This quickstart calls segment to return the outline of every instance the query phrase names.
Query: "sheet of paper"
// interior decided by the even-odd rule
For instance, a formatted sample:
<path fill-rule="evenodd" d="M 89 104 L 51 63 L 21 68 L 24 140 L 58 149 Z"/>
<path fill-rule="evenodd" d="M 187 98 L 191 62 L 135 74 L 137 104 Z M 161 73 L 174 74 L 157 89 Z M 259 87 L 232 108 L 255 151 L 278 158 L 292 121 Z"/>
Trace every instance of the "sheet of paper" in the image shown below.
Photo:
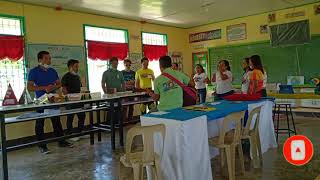
<path fill-rule="evenodd" d="M 162 111 L 157 111 L 159 112 L 155 112 L 151 113 L 154 115 L 161 115 L 168 114 L 168 112 Z"/>
<path fill-rule="evenodd" d="M 221 104 L 221 102 L 214 102 L 212 103 L 209 104 L 214 106 L 215 105 Z"/>

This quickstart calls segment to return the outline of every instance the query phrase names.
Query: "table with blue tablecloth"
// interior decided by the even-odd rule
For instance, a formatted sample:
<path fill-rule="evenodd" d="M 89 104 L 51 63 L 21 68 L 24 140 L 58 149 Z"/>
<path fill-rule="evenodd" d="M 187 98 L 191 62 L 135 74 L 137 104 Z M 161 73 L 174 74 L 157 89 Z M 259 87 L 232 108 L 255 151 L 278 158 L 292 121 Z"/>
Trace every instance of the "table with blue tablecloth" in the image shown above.
<path fill-rule="evenodd" d="M 206 104 L 206 107 L 212 108 L 215 110 L 207 111 L 199 111 L 187 110 L 183 108 L 179 108 L 164 112 L 158 112 L 141 116 L 141 125 L 144 126 L 159 124 L 164 124 L 166 127 L 166 134 L 163 155 L 161 162 L 161 168 L 164 179 L 187 180 L 202 179 L 211 180 L 212 176 L 210 159 L 218 154 L 218 150 L 214 148 L 209 147 L 207 138 L 219 135 L 219 129 L 224 118 L 231 113 L 248 110 L 249 112 L 256 107 L 262 106 L 260 117 L 260 121 L 259 126 L 262 150 L 264 154 L 268 149 L 277 147 L 273 126 L 272 115 L 273 100 L 262 100 L 260 101 L 243 101 L 239 102 L 229 101 L 220 101 Z M 159 152 L 162 145 L 162 141 L 160 136 L 155 138 L 155 150 Z M 253 128 L 254 121 L 252 121 L 252 126 Z"/>

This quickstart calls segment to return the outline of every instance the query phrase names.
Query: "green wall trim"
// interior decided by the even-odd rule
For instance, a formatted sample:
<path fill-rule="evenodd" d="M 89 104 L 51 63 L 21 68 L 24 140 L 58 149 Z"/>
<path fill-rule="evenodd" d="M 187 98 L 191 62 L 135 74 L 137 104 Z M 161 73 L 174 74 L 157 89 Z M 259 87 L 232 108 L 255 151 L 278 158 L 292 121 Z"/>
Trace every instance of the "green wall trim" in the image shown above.
<path fill-rule="evenodd" d="M 86 82 L 87 90 L 89 90 L 89 83 L 88 70 L 87 53 L 86 39 L 85 30 L 85 26 L 83 23 L 83 41 L 84 45 L 83 45 L 85 56 L 86 70 Z"/>

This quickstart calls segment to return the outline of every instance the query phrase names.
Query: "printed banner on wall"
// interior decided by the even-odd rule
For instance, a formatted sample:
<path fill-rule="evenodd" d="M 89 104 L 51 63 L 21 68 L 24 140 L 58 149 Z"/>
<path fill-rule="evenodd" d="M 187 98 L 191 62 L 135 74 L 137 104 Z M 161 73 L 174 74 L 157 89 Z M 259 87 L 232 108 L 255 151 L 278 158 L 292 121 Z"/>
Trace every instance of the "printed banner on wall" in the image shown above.
<path fill-rule="evenodd" d="M 227 38 L 228 42 L 231 41 L 235 41 L 242 40 L 246 39 L 246 24 L 244 23 L 240 24 L 239 24 L 227 26 Z"/>
<path fill-rule="evenodd" d="M 189 36 L 189 43 L 191 43 L 203 41 L 218 39 L 221 39 L 221 29 L 217 29 L 215 30 L 214 30 L 203 32 L 191 34 Z"/>
<path fill-rule="evenodd" d="M 85 62 L 83 47 L 81 46 L 74 46 L 60 45 L 38 44 L 28 44 L 27 58 L 28 64 L 28 70 L 38 65 L 37 54 L 41 51 L 47 51 L 50 53 L 51 57 L 51 63 L 52 61 L 51 67 L 55 69 L 57 71 L 60 78 L 68 71 L 67 64 L 67 62 L 71 59 L 75 59 L 80 61 L 80 65 L 79 74 L 80 74 L 83 85 L 87 84 L 86 83 L 86 60 Z"/>

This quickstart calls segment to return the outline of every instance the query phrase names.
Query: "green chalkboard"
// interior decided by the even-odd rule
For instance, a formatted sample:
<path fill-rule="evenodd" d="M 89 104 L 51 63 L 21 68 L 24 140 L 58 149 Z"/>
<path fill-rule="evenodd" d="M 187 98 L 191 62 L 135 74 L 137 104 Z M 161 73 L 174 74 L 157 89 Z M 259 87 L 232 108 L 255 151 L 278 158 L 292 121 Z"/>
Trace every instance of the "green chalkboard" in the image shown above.
<path fill-rule="evenodd" d="M 287 79 L 287 76 L 293 76 L 298 75 L 305 76 L 305 80 L 308 82 L 311 78 L 317 75 L 320 75 L 320 37 L 313 37 L 310 43 L 301 45 L 281 47 L 271 47 L 270 43 L 268 42 L 247 45 L 235 46 L 213 48 L 209 48 L 209 54 L 210 70 L 211 74 L 216 72 L 217 67 L 217 63 L 222 59 L 226 59 L 230 61 L 232 71 L 234 78 L 234 83 L 238 85 L 241 81 L 242 73 L 241 65 L 244 58 L 256 54 L 260 55 L 262 59 L 263 63 L 268 75 L 268 82 L 277 82 L 286 83 Z"/>
<path fill-rule="evenodd" d="M 316 77 L 320 77 L 320 37 L 313 40 L 312 39 L 312 43 L 297 47 L 298 51 L 299 63 L 299 69 L 303 75 L 307 77 L 306 81 L 313 77 L 318 76 Z"/>

